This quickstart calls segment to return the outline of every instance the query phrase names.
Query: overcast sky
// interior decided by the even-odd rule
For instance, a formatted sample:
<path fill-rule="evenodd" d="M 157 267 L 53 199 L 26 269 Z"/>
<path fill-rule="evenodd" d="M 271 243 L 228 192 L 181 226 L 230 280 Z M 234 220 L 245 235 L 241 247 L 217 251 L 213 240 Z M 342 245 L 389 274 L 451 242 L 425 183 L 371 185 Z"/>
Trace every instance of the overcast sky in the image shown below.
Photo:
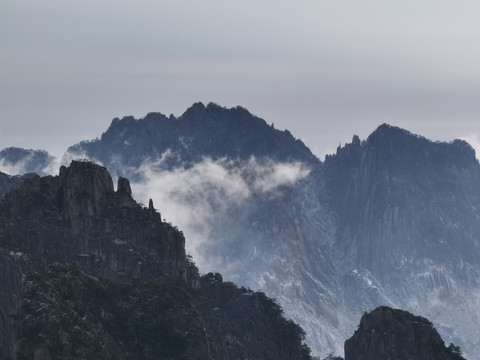
<path fill-rule="evenodd" d="M 153 111 L 180 116 L 195 101 L 212 102 L 229 107 L 240 105 L 280 129 L 288 129 L 322 157 L 357 134 L 363 139 L 380 124 L 386 122 L 436 140 L 448 140 L 467 136 L 473 143 L 480 129 L 480 1 L 406 0 L 401 1 L 367 0 L 262 1 L 194 0 L 190 1 L 174 0 L 134 1 L 2 0 L 0 15 L 0 147 L 15 146 L 44 149 L 59 157 L 70 144 L 100 136 L 114 118 L 129 115 L 141 117 Z"/>

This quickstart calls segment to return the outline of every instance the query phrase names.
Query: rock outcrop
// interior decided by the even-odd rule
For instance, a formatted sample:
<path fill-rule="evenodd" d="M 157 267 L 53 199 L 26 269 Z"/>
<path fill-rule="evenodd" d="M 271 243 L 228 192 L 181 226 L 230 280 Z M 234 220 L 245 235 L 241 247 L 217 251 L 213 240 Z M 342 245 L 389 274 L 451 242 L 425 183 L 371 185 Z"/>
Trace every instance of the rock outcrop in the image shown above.
<path fill-rule="evenodd" d="M 220 274 L 208 273 L 202 277 L 198 304 L 198 308 L 204 316 L 206 326 L 212 339 L 211 350 L 215 357 L 219 359 L 277 359 L 281 360 L 298 359 L 310 359 L 310 349 L 301 340 L 304 335 L 303 330 L 292 321 L 285 318 L 282 308 L 274 301 L 261 292 L 256 292 L 243 288 L 239 288 L 231 282 L 223 282 Z"/>
<path fill-rule="evenodd" d="M 189 278 L 184 246 L 185 240 L 182 234 L 170 225 L 161 221 L 159 213 L 152 211 L 137 204 L 125 190 L 128 186 L 125 179 L 120 179 L 120 188 L 115 192 L 111 176 L 105 168 L 88 162 L 73 161 L 69 168 L 61 167 L 59 176 L 35 177 L 29 179 L 19 188 L 8 193 L 0 204 L 0 246 L 11 251 L 27 252 L 32 261 L 45 264 L 57 261 L 81 264 L 110 278 L 121 280 L 136 277 L 159 282 L 172 281 L 179 279 L 195 282 L 197 278 Z"/>
<path fill-rule="evenodd" d="M 94 271 L 112 280 L 123 281 L 136 277 L 161 283 L 184 281 L 194 288 L 198 282 L 198 270 L 187 261 L 184 248 L 185 240 L 182 234 L 170 225 L 162 222 L 158 213 L 141 207 L 125 191 L 125 184 L 120 187 L 120 191 L 114 191 L 112 178 L 105 168 L 88 162 L 73 162 L 69 168 L 61 167 L 59 176 L 33 177 L 26 180 L 20 187 L 9 192 L 0 203 L 0 250 L 3 280 L 0 285 L 3 296 L 0 305 L 0 354 L 8 354 L 10 350 L 10 317 L 14 310 L 23 274 L 35 271 L 41 272 L 50 264 L 55 262 L 76 264 Z"/>
<path fill-rule="evenodd" d="M 431 322 L 422 317 L 413 315 L 405 311 L 386 307 L 380 307 L 362 317 L 360 324 L 354 335 L 345 342 L 345 360 L 381 360 L 385 359 L 406 360 L 464 360 L 459 349 L 453 345 L 446 347 L 444 342 L 433 326 Z"/>

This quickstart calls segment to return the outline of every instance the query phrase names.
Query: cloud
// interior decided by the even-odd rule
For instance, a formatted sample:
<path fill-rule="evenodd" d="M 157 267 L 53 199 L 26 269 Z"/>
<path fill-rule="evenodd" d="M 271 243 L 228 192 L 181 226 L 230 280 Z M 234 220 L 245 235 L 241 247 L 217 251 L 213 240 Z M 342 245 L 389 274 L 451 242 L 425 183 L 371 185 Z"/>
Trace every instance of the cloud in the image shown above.
<path fill-rule="evenodd" d="M 161 160 L 156 162 L 147 161 L 143 163 L 139 170 L 144 180 L 132 184 L 135 199 L 146 204 L 151 197 L 164 218 L 180 228 L 185 233 L 187 252 L 192 255 L 202 272 L 215 270 L 215 262 L 202 256 L 201 248 L 208 244 L 214 226 L 230 207 L 255 198 L 255 195 L 265 194 L 275 196 L 282 186 L 292 185 L 309 174 L 309 169 L 303 164 L 299 162 L 286 162 L 260 161 L 253 157 L 247 160 L 238 160 L 234 161 L 225 159 L 214 160 L 206 158 L 192 166 L 179 167 L 171 170 L 161 170 L 161 164 L 169 156 L 165 153 Z"/>
<path fill-rule="evenodd" d="M 27 165 L 28 160 L 29 159 L 25 158 L 20 161 L 15 163 L 10 162 L 4 159 L 0 159 L 0 171 L 7 174 L 12 175 L 19 175 L 24 174 L 28 171 L 25 170 Z"/>
<path fill-rule="evenodd" d="M 242 177 L 247 179 L 250 178 L 249 187 L 255 191 L 266 192 L 271 191 L 283 185 L 290 185 L 309 174 L 309 170 L 303 166 L 300 162 L 286 163 L 279 163 L 269 162 L 261 164 L 256 159 L 252 157 L 244 164 L 239 169 Z"/>
<path fill-rule="evenodd" d="M 26 173 L 35 172 L 42 176 L 44 175 L 51 174 L 52 169 L 56 163 L 56 159 L 52 157 L 43 161 L 36 158 L 37 154 L 31 150 L 29 154 L 25 156 L 22 156 L 19 160 L 15 161 L 11 161 L 4 158 L 0 158 L 0 171 L 7 174 L 12 175 L 22 175 Z M 41 166 L 43 162 L 46 165 L 42 168 Z"/>

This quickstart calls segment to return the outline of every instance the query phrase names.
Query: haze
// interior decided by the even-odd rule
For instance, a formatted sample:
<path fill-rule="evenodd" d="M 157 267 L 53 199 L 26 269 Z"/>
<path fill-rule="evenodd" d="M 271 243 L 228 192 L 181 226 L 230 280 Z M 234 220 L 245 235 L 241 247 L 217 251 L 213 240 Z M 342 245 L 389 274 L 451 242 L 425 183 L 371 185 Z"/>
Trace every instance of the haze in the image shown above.
<path fill-rule="evenodd" d="M 130 115 L 141 117 L 152 111 L 180 115 L 195 101 L 212 102 L 229 107 L 240 105 L 280 129 L 289 129 L 293 135 L 301 139 L 320 157 L 335 150 L 339 143 L 349 142 L 354 133 L 364 138 L 380 124 L 387 122 L 435 140 L 468 139 L 474 146 L 478 143 L 480 103 L 480 3 L 473 1 L 450 1 L 434 0 L 391 2 L 377 0 L 353 1 L 208 1 L 70 1 L 46 0 L 42 2 L 3 0 L 0 16 L 0 147 L 15 146 L 44 149 L 59 157 L 73 143 L 99 136 L 108 126 L 112 118 Z"/>

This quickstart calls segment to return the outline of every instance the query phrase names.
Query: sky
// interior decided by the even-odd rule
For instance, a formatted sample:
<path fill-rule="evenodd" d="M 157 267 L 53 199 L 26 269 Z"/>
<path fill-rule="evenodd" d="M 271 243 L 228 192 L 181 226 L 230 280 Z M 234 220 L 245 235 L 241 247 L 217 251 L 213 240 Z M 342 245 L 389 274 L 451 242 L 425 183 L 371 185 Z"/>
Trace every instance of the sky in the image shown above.
<path fill-rule="evenodd" d="M 131 115 L 140 118 L 153 111 L 179 116 L 196 101 L 213 102 L 226 107 L 242 106 L 280 129 L 288 129 L 296 137 L 301 139 L 321 158 L 358 135 L 363 139 L 382 123 L 395 125 L 434 140 L 448 141 L 463 137 L 480 149 L 480 2 L 463 0 L 384 1 L 380 0 L 250 1 L 209 0 L 197 1 L 172 0 L 139 1 L 2 0 L 0 15 L 0 148 L 11 146 L 44 149 L 58 157 L 72 144 L 100 136 L 108 127 L 113 118 Z"/>

